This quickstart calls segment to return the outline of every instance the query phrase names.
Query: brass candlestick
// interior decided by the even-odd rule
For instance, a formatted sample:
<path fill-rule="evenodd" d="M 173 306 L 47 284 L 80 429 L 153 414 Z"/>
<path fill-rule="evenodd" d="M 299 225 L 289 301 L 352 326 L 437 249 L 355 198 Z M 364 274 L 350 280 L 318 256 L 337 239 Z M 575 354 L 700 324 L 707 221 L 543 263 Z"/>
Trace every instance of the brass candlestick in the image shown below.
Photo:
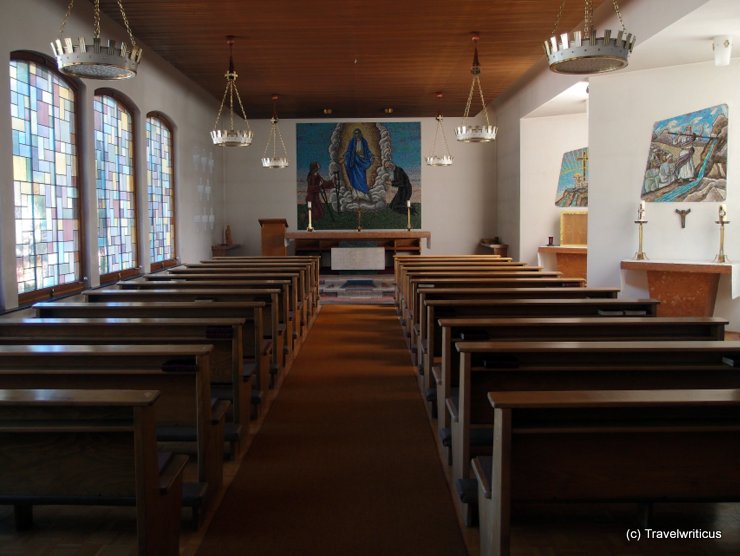
<path fill-rule="evenodd" d="M 723 263 L 729 262 L 728 258 L 724 252 L 724 236 L 725 238 L 724 229 L 725 225 L 730 223 L 730 221 L 726 220 L 721 216 L 719 221 L 714 221 L 720 225 L 720 237 L 719 252 L 715 259 L 716 262 Z"/>
<path fill-rule="evenodd" d="M 411 223 L 411 205 L 407 203 L 407 231 L 411 231 L 412 228 Z"/>
<path fill-rule="evenodd" d="M 362 231 L 361 217 L 362 213 L 362 207 L 358 205 L 357 214 L 357 230 L 358 232 Z"/>
<path fill-rule="evenodd" d="M 312 210 L 311 203 L 308 203 L 307 209 L 308 217 L 308 222 L 307 231 L 310 232 L 314 231 L 314 229 L 312 225 Z"/>
<path fill-rule="evenodd" d="M 634 257 L 635 260 L 647 260 L 647 256 L 643 250 L 643 225 L 647 223 L 647 220 L 641 219 L 637 219 L 639 220 L 634 221 L 639 227 L 638 250 Z"/>

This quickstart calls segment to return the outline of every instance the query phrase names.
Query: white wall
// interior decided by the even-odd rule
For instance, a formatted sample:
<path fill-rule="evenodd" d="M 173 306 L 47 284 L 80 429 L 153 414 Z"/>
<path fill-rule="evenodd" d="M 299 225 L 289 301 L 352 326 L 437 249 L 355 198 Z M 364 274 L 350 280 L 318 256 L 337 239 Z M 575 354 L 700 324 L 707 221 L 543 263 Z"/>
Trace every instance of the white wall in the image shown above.
<path fill-rule="evenodd" d="M 637 249 L 638 231 L 635 223 L 653 125 L 656 121 L 723 103 L 728 104 L 729 126 L 727 200 L 728 217 L 732 222 L 727 228 L 725 251 L 731 261 L 740 262 L 740 241 L 734 227 L 740 216 L 740 168 L 736 167 L 740 157 L 740 143 L 736 141 L 740 102 L 740 64 L 734 62 L 728 67 L 716 67 L 709 61 L 704 63 L 604 76 L 592 78 L 590 90 L 590 199 L 588 276 L 591 286 L 625 286 L 625 295 L 645 293 L 639 278 L 628 276 L 629 283 L 620 284 L 619 260 L 632 258 Z M 718 251 L 718 203 L 647 203 L 644 250 L 651 260 L 693 261 L 711 262 Z M 740 304 L 730 298 L 728 279 L 722 285 L 715 314 L 731 319 L 731 329 L 740 330 Z M 675 208 L 691 208 L 682 230 Z"/>
<path fill-rule="evenodd" d="M 565 152 L 588 146 L 588 118 L 586 113 L 548 117 L 526 118 L 521 119 L 521 165 L 520 174 L 521 184 L 520 193 L 522 206 L 527 208 L 520 214 L 520 250 L 519 259 L 532 264 L 538 264 L 537 248 L 542 245 L 546 245 L 548 236 L 554 236 L 557 245 L 559 236 L 560 213 L 565 209 L 555 206 L 557 186 L 562 162 L 562 157 Z"/>
<path fill-rule="evenodd" d="M 175 178 L 176 182 L 177 252 L 182 260 L 197 260 L 210 255 L 210 245 L 219 240 L 220 220 L 214 223 L 214 229 L 194 223 L 195 217 L 214 208 L 214 219 L 219 220 L 218 207 L 222 206 L 222 153 L 211 146 L 209 134 L 219 103 L 143 45 L 144 53 L 137 77 L 126 81 L 85 81 L 81 101 L 84 135 L 79 142 L 80 153 L 85 159 L 83 188 L 86 201 L 84 205 L 87 275 L 90 285 L 98 285 L 96 245 L 95 174 L 92 133 L 92 98 L 96 88 L 105 87 L 117 89 L 133 101 L 137 109 L 137 153 L 138 203 L 141 225 L 139 239 L 144 270 L 148 270 L 149 257 L 148 226 L 145 177 L 146 173 L 144 119 L 149 111 L 162 111 L 175 125 Z M 51 55 L 50 43 L 57 35 L 68 2 L 53 0 L 2 0 L 6 16 L 0 23 L 0 51 L 8 57 L 13 50 L 29 50 Z M 7 184 L 0 192 L 0 270 L 2 278 L 1 304 L 7 309 L 17 307 L 15 268 L 15 236 L 13 210 L 12 144 L 9 105 L 9 76 L 6 63 L 0 82 L 0 113 L 0 177 L 0 182 Z M 72 17 L 67 24 L 65 35 L 92 37 L 92 3 L 76 1 Z M 125 32 L 104 16 L 102 22 L 102 36 L 119 40 L 125 37 Z M 209 178 L 212 189 L 210 201 L 199 194 L 197 185 Z M 200 162 L 201 157 L 213 157 L 213 164 L 204 166 Z M 199 163 L 195 163 L 194 155 L 198 155 Z"/>
<path fill-rule="evenodd" d="M 454 128 L 460 121 L 452 118 L 444 120 L 446 135 L 455 163 L 447 168 L 428 167 L 422 162 L 422 229 L 432 231 L 432 246 L 428 253 L 473 253 L 481 237 L 492 237 L 498 234 L 496 224 L 496 195 L 494 173 L 496 146 L 492 144 L 459 144 L 455 141 Z M 290 230 L 296 230 L 297 179 L 305 183 L 305 176 L 296 176 L 296 123 L 315 123 L 337 120 L 298 120 L 284 119 L 279 122 L 291 165 L 287 169 L 275 170 L 261 168 L 260 160 L 267 141 L 270 124 L 269 120 L 249 121 L 255 137 L 251 147 L 226 151 L 226 184 L 225 223 L 230 225 L 234 241 L 243 245 L 239 253 L 255 255 L 261 252 L 259 218 L 286 218 Z M 431 153 L 437 121 L 433 118 L 382 120 L 368 117 L 363 120 L 341 120 L 346 121 L 421 121 L 422 157 Z"/>
<path fill-rule="evenodd" d="M 544 55 L 542 61 L 535 66 L 512 87 L 492 103 L 498 125 L 496 176 L 498 200 L 498 233 L 510 243 L 510 254 L 516 258 L 526 257 L 527 253 L 522 253 L 522 239 L 520 235 L 520 217 L 532 209 L 530 205 L 540 203 L 538 199 L 525 198 L 520 194 L 521 180 L 521 149 L 520 120 L 583 78 L 549 72 Z M 705 3 L 709 0 L 633 0 L 621 9 L 629 31 L 638 37 L 637 50 L 642 43 L 670 24 Z M 604 2 L 594 14 L 595 23 L 600 28 L 618 29 L 619 25 L 610 2 Z M 634 103 L 639 99 L 639 93 L 633 91 L 628 100 Z"/>

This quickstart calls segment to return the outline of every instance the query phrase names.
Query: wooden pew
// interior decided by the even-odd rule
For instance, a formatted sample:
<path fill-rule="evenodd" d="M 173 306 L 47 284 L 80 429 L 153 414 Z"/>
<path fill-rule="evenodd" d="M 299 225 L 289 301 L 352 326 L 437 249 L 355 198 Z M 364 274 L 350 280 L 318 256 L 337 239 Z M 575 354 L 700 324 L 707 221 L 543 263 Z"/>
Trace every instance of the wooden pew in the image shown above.
<path fill-rule="evenodd" d="M 278 298 L 280 305 L 280 321 L 285 322 L 293 321 L 292 316 L 300 314 L 300 306 L 298 302 L 297 292 L 291 286 L 291 280 L 280 280 L 269 279 L 255 280 L 233 280 L 221 279 L 216 276 L 208 275 L 206 279 L 200 280 L 184 280 L 180 279 L 164 280 L 148 280 L 146 276 L 119 282 L 115 286 L 122 290 L 162 290 L 181 289 L 185 290 L 200 289 L 273 289 L 278 288 L 282 290 Z M 305 331 L 300 330 L 301 324 L 301 319 L 297 319 L 293 322 L 298 329 L 294 331 L 294 336 L 301 337 Z"/>
<path fill-rule="evenodd" d="M 306 297 L 302 289 L 299 272 L 276 272 L 262 273 L 242 272 L 238 273 L 228 272 L 223 273 L 212 270 L 204 269 L 199 272 L 186 272 L 184 268 L 182 272 L 174 273 L 163 273 L 149 274 L 141 277 L 148 281 L 208 281 L 217 280 L 221 281 L 270 280 L 291 280 L 290 295 L 295 298 L 295 303 L 300 309 L 294 319 L 301 320 L 301 330 L 309 325 L 310 315 L 308 311 L 310 304 L 303 301 Z"/>
<path fill-rule="evenodd" d="M 558 278 L 548 277 L 539 272 L 528 277 L 505 278 L 498 274 L 483 277 L 471 276 L 440 277 L 420 276 L 409 278 L 407 286 L 408 292 L 405 298 L 408 305 L 403 308 L 402 317 L 409 320 L 409 314 L 417 315 L 420 308 L 412 304 L 418 303 L 418 290 L 424 288 L 428 289 L 435 288 L 454 288 L 458 289 L 469 288 L 568 288 L 585 287 L 586 283 L 582 278 Z M 413 327 L 409 328 L 413 334 Z"/>
<path fill-rule="evenodd" d="M 242 335 L 244 343 L 243 352 L 249 364 L 255 363 L 257 376 L 256 386 L 265 396 L 270 382 L 270 370 L 272 358 L 272 343 L 264 338 L 262 313 L 265 305 L 261 302 L 202 302 L 152 302 L 148 303 L 140 302 L 90 303 L 82 302 L 44 302 L 35 304 L 33 308 L 38 318 L 114 318 L 118 319 L 155 318 L 199 319 L 222 318 L 236 318 L 243 320 L 245 328 Z"/>
<path fill-rule="evenodd" d="M 97 318 L 23 318 L 15 320 L 0 320 L 0 344 L 115 344 L 124 342 L 128 344 L 211 344 L 211 388 L 216 398 L 229 400 L 232 404 L 229 421 L 225 428 L 225 437 L 232 447 L 231 455 L 238 454 L 249 431 L 251 395 L 251 371 L 246 375 L 244 368 L 244 347 L 243 332 L 245 318 Z"/>
<path fill-rule="evenodd" d="M 159 302 L 257 302 L 264 303 L 264 328 L 266 336 L 272 340 L 273 348 L 272 373 L 277 373 L 286 366 L 286 354 L 284 349 L 289 332 L 292 334 L 289 324 L 281 321 L 279 295 L 280 289 L 240 289 L 236 288 L 228 289 L 204 289 L 196 288 L 189 290 L 126 290 L 108 289 L 88 290 L 81 292 L 88 302 L 142 302 L 146 303 Z"/>
<path fill-rule="evenodd" d="M 556 291 L 551 298 L 526 298 L 432 299 L 425 302 L 425 327 L 419 331 L 416 347 L 423 364 L 424 374 L 421 381 L 425 391 L 433 386 L 431 378 L 431 368 L 436 357 L 441 356 L 441 330 L 437 319 L 449 317 L 502 316 L 560 317 L 573 316 L 656 316 L 658 300 L 637 300 L 605 298 L 559 298 Z"/>
<path fill-rule="evenodd" d="M 543 341 L 547 340 L 568 341 L 666 340 L 705 341 L 718 341 L 724 339 L 724 331 L 727 321 L 721 318 L 667 317 L 515 317 L 441 318 L 438 322 L 441 332 L 441 362 L 432 368 L 433 387 L 436 387 L 437 425 L 440 438 L 446 438 L 450 433 L 450 416 L 446 409 L 446 400 L 458 391 L 460 371 L 455 343 L 462 341 Z"/>
<path fill-rule="evenodd" d="M 304 326 L 308 326 L 308 320 L 315 310 L 318 303 L 318 289 L 319 277 L 317 267 L 314 261 L 287 260 L 266 262 L 259 260 L 246 260 L 238 258 L 231 260 L 208 260 L 177 267 L 176 272 L 183 273 L 208 274 L 212 273 L 220 275 L 227 274 L 239 274 L 240 269 L 247 273 L 260 274 L 278 271 L 283 273 L 287 272 L 296 273 L 296 298 L 299 302 L 301 313 L 301 318 L 297 327 L 299 333 Z M 295 312 L 296 318 L 299 313 Z"/>
<path fill-rule="evenodd" d="M 437 431 L 440 437 L 446 437 L 450 428 L 450 416 L 446 409 L 446 400 L 459 387 L 460 361 L 455 345 L 459 341 L 542 341 L 547 340 L 570 341 L 582 341 L 653 340 L 718 341 L 724 339 L 724 330 L 729 321 L 715 317 L 605 317 L 526 317 L 509 316 L 505 317 L 451 317 L 437 319 L 441 333 L 441 356 L 439 365 L 432 366 L 432 387 L 436 387 L 437 421 Z"/>
<path fill-rule="evenodd" d="M 205 264 L 234 263 L 246 264 L 255 263 L 266 265 L 271 263 L 288 264 L 299 262 L 307 263 L 310 270 L 309 274 L 312 293 L 311 299 L 315 305 L 312 310 L 316 309 L 318 303 L 320 272 L 320 265 L 321 257 L 317 256 L 307 256 L 294 255 L 290 256 L 243 256 L 221 257 L 213 257 L 209 260 L 200 261 Z"/>
<path fill-rule="evenodd" d="M 496 261 L 507 262 L 512 262 L 511 257 L 502 257 L 498 255 L 408 255 L 394 255 L 394 276 L 396 284 L 400 284 L 400 272 L 403 267 L 415 264 L 425 264 L 437 262 L 452 263 L 471 261 L 485 261 L 492 262 Z"/>
<path fill-rule="evenodd" d="M 496 259 L 452 260 L 436 261 L 432 262 L 426 261 L 416 261 L 400 264 L 396 267 L 395 274 L 396 282 L 398 286 L 398 293 L 403 290 L 402 286 L 408 279 L 409 273 L 417 273 L 423 271 L 428 272 L 434 270 L 438 271 L 464 269 L 470 270 L 490 268 L 494 270 L 509 271 L 525 271 L 536 272 L 544 270 L 541 266 L 532 266 L 523 262 L 500 258 Z"/>
<path fill-rule="evenodd" d="M 578 501 L 601 502 L 703 501 L 738 501 L 740 496 L 740 393 L 736 390 L 660 390 L 492 392 L 487 396 L 494 412 L 492 456 L 474 459 L 475 474 L 479 478 L 481 556 L 507 556 L 510 552 L 512 503 Z"/>
<path fill-rule="evenodd" d="M 471 435 L 474 429 L 482 427 L 489 432 L 493 415 L 485 394 L 490 391 L 529 390 L 710 389 L 715 388 L 740 388 L 740 372 L 726 361 L 736 361 L 740 366 L 740 341 L 696 341 L 640 340 L 622 341 L 543 341 L 457 342 L 456 348 L 460 355 L 459 391 L 456 396 L 447 397 L 446 406 L 451 415 L 452 445 L 452 479 L 458 491 L 463 490 L 470 475 L 470 462 L 472 455 Z M 458 502 L 458 509 L 463 516 L 470 517 L 470 509 L 467 504 Z"/>
<path fill-rule="evenodd" d="M 2 464 L 0 475 L 0 504 L 14 504 L 16 529 L 28 529 L 33 523 L 33 504 L 130 504 L 136 507 L 138 550 L 139 554 L 179 555 L 180 510 L 182 497 L 182 475 L 188 457 L 158 453 L 155 434 L 155 414 L 158 391 L 138 390 L 68 390 L 19 389 L 0 391 L 0 457 Z"/>
<path fill-rule="evenodd" d="M 425 352 L 419 352 L 420 347 L 423 351 L 426 346 L 423 340 L 426 336 L 427 325 L 426 320 L 426 300 L 441 299 L 459 300 L 489 298 L 494 299 L 517 298 L 537 299 L 546 298 L 596 298 L 600 299 L 617 298 L 620 289 L 614 288 L 560 287 L 554 288 L 452 288 L 418 287 L 416 293 L 416 298 L 413 303 L 414 313 L 404 328 L 413 329 L 414 333 L 407 332 L 409 338 L 415 337 L 417 342 L 410 346 L 413 360 L 420 366 L 420 372 L 424 373 L 427 368 L 427 363 L 424 359 Z"/>
<path fill-rule="evenodd" d="M 221 488 L 224 453 L 224 420 L 230 404 L 222 400 L 212 407 L 210 383 L 210 361 L 211 345 L 0 345 L 0 388 L 140 389 L 161 391 L 156 413 L 159 440 L 163 442 L 195 442 L 198 485 L 185 485 L 187 502 L 193 509 L 193 521 L 198 524 L 203 506 L 207 508 Z"/>
<path fill-rule="evenodd" d="M 415 292 L 415 284 L 422 279 L 429 279 L 430 283 L 435 279 L 454 278 L 458 279 L 463 278 L 495 278 L 499 279 L 524 278 L 541 278 L 562 279 L 562 273 L 555 271 L 545 271 L 540 267 L 524 266 L 512 268 L 498 264 L 490 264 L 483 267 L 467 267 L 463 265 L 452 267 L 444 267 L 440 269 L 422 268 L 406 270 L 402 271 L 399 294 L 401 313 L 404 317 L 411 308 Z M 585 281 L 583 281 L 575 286 L 585 285 Z"/>
<path fill-rule="evenodd" d="M 270 265 L 255 265 L 251 264 L 231 265 L 190 264 L 185 266 L 175 267 L 168 270 L 168 274 L 192 274 L 215 273 L 222 275 L 230 274 L 243 275 L 252 275 L 256 274 L 272 276 L 274 278 L 282 278 L 286 275 L 297 274 L 299 290 L 303 298 L 310 299 L 318 293 L 318 284 L 313 284 L 311 278 L 312 274 L 310 268 L 304 264 L 290 265 L 286 264 Z"/>

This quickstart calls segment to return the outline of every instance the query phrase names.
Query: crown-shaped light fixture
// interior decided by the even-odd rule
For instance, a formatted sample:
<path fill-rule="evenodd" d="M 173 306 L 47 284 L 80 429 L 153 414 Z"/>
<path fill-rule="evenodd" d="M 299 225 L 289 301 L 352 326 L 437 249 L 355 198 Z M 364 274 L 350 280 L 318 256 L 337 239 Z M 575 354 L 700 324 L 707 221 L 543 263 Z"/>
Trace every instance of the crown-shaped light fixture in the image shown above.
<path fill-rule="evenodd" d="M 621 28 L 616 37 L 611 36 L 612 31 L 606 28 L 602 36 L 597 36 L 597 32 L 593 27 L 592 21 L 593 9 L 591 0 L 584 0 L 584 22 L 583 31 L 576 31 L 571 34 L 563 32 L 558 38 L 557 31 L 566 1 L 562 0 L 552 35 L 544 44 L 545 50 L 551 70 L 558 73 L 579 75 L 603 73 L 621 69 L 628 65 L 628 57 L 633 49 L 636 40 L 635 36 L 627 32 L 622 17 L 617 0 L 612 0 L 613 7 L 619 20 Z"/>
<path fill-rule="evenodd" d="M 272 95 L 273 107 L 273 114 L 271 120 L 271 128 L 269 137 L 261 160 L 263 168 L 280 169 L 288 167 L 289 163 L 287 157 L 287 151 L 278 124 L 279 119 L 277 115 L 276 104 L 278 99 L 278 95 Z M 278 139 L 281 146 L 282 156 L 278 156 Z M 272 156 L 268 155 L 271 146 Z"/>
<path fill-rule="evenodd" d="M 451 156 L 442 123 L 443 117 L 440 110 L 436 118 L 437 124 L 435 132 L 435 136 L 431 155 L 425 157 L 426 164 L 432 166 L 439 166 L 443 167 L 452 165 L 453 161 L 453 156 Z M 444 153 L 437 153 L 437 142 L 440 134 L 441 134 L 444 147 Z M 441 100 L 443 96 L 442 92 L 438 92 L 434 95 Z"/>
<path fill-rule="evenodd" d="M 479 40 L 479 33 L 473 31 L 472 38 L 474 45 L 474 53 L 471 71 L 473 78 L 463 117 L 462 125 L 456 128 L 456 136 L 458 141 L 467 142 L 489 142 L 495 140 L 497 132 L 496 126 L 492 126 L 489 120 L 480 80 L 481 69 L 478 57 L 477 44 Z M 476 85 L 477 84 L 484 114 L 486 125 L 468 125 L 467 122 Z"/>
<path fill-rule="evenodd" d="M 137 47 L 122 4 L 122 0 L 117 1 L 118 6 L 130 40 L 130 46 L 123 42 L 117 44 L 115 40 L 100 41 L 100 0 L 94 0 L 94 6 L 93 37 L 91 43 L 86 42 L 85 37 L 80 37 L 76 41 L 69 37 L 63 37 L 64 28 L 74 6 L 74 0 L 69 0 L 67 10 L 59 30 L 59 37 L 50 44 L 57 60 L 59 71 L 67 75 L 84 78 L 110 80 L 127 79 L 135 76 L 142 54 L 141 48 Z"/>
<path fill-rule="evenodd" d="M 227 44 L 229 47 L 229 68 L 225 74 L 226 80 L 226 87 L 211 135 L 213 143 L 217 146 L 236 147 L 245 147 L 251 145 L 253 136 L 236 84 L 238 75 L 234 68 L 233 55 L 234 36 L 227 36 Z M 243 117 L 245 121 L 245 129 L 235 129 L 234 122 L 234 96 L 236 96 Z M 229 129 L 219 129 L 219 125 L 227 97 L 229 101 Z"/>

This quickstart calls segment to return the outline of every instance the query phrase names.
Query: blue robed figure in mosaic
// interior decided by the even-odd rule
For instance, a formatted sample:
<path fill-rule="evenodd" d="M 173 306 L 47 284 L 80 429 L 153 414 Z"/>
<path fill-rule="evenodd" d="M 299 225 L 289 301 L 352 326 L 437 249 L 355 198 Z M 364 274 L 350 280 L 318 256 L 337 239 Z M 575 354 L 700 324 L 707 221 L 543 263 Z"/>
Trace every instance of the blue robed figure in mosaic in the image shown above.
<path fill-rule="evenodd" d="M 366 173 L 373 163 L 373 155 L 369 147 L 367 140 L 364 138 L 360 129 L 356 128 L 353 133 L 353 137 L 349 142 L 344 155 L 345 168 L 356 196 L 365 199 L 369 199 L 369 191 Z"/>

